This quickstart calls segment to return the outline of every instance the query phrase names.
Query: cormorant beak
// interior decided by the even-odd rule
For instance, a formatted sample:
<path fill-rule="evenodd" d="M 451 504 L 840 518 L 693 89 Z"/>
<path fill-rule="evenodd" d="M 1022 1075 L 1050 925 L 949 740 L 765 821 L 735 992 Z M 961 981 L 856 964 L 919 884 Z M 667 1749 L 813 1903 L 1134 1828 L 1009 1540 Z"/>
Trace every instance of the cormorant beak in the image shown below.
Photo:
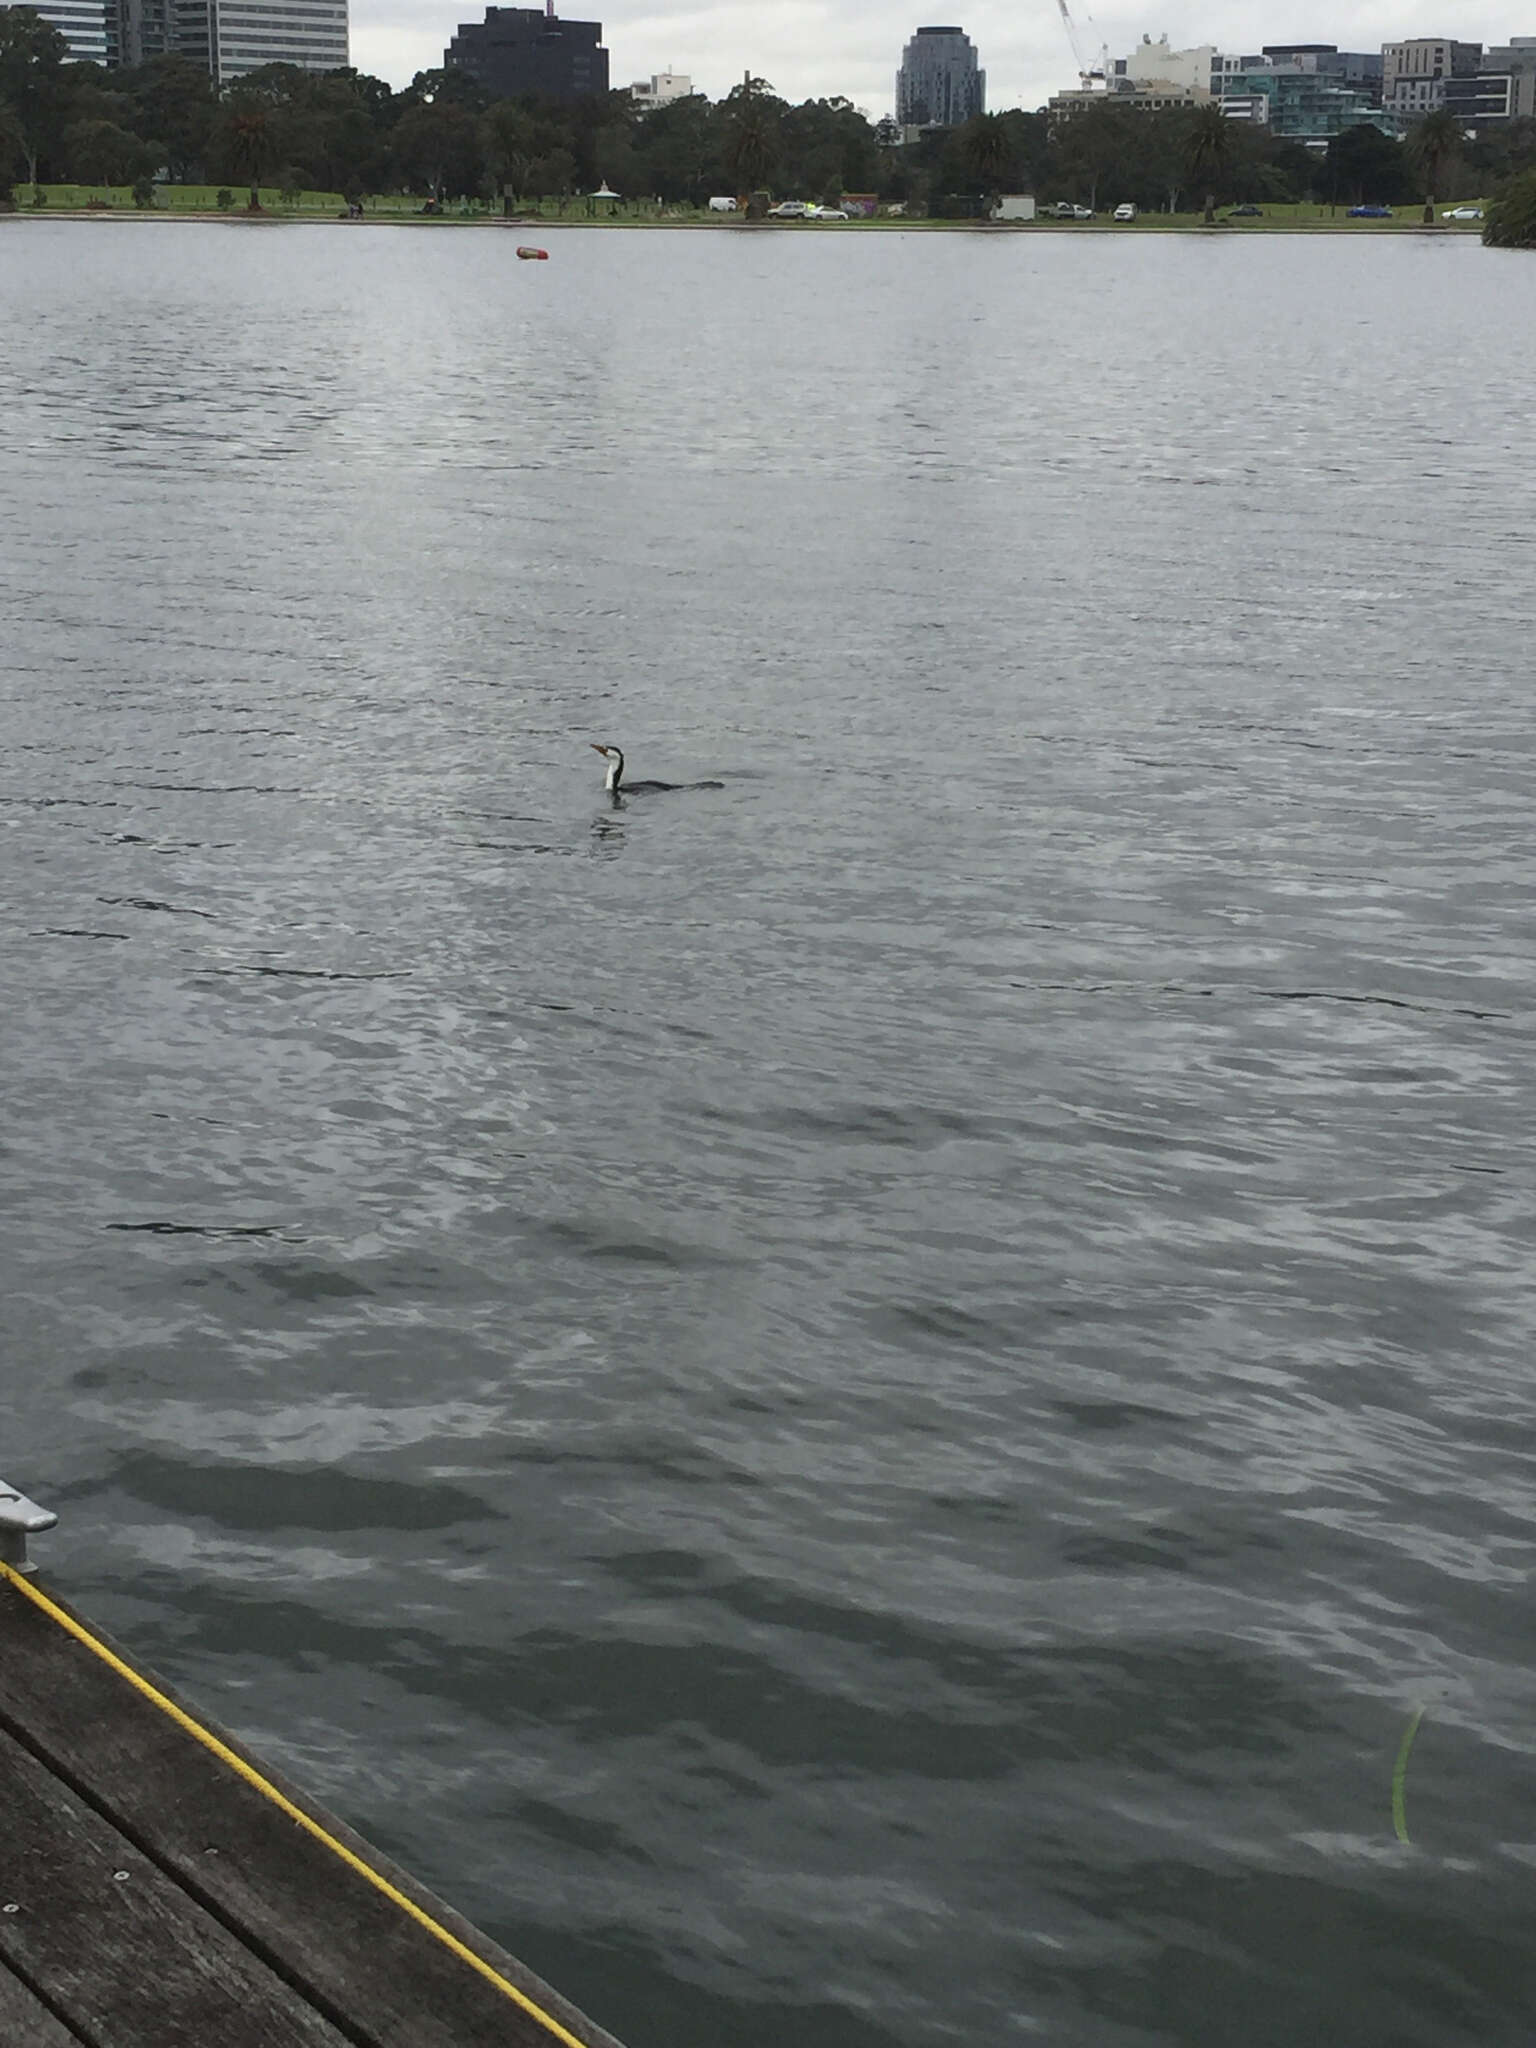
<path fill-rule="evenodd" d="M 609 751 L 608 746 L 595 743 L 589 743 L 593 749 L 601 754 L 606 756 Z"/>

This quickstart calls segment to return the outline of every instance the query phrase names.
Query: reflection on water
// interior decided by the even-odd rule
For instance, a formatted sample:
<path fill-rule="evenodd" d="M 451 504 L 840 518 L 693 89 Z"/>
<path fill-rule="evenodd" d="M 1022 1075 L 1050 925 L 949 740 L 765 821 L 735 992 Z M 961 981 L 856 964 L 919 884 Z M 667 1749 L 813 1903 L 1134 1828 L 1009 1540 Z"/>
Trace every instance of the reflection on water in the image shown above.
<path fill-rule="evenodd" d="M 67 1591 L 631 2041 L 919 2048 L 1032 2033 L 1062 2044 L 1516 2043 L 1530 2008 L 1532 1470 L 1530 729 L 1525 704 L 1533 487 L 1512 448 L 1506 338 L 1536 315 L 1536 271 L 1461 242 L 563 234 L 548 266 L 517 266 L 500 235 L 23 222 L 5 231 L 6 631 L 0 818 L 6 852 L 6 1471 L 64 1512 L 49 1555 Z M 593 734 L 711 793 L 609 804 L 584 764 Z M 1392 1758 L 1418 1704 L 1409 1846 L 1393 1830 Z"/>
<path fill-rule="evenodd" d="M 597 856 L 609 859 L 617 858 L 623 852 L 625 843 L 625 825 L 622 816 L 597 817 L 592 822 L 590 851 Z M 611 806 L 616 813 L 623 809 L 623 799 L 615 798 Z"/>

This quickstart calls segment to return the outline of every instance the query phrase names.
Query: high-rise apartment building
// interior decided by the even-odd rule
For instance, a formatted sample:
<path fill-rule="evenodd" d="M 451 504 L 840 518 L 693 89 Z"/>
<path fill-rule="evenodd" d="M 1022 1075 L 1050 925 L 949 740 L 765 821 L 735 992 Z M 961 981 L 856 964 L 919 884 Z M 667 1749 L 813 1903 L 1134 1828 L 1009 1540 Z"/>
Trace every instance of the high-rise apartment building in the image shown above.
<path fill-rule="evenodd" d="M 962 29 L 950 26 L 920 27 L 906 46 L 896 81 L 896 121 L 901 127 L 956 126 L 985 112 L 985 72 L 978 68 L 977 52 Z"/>
<path fill-rule="evenodd" d="M 348 66 L 348 24 L 346 0 L 205 0 L 213 44 L 214 74 L 222 85 L 271 63 L 285 63 L 316 73 Z"/>
<path fill-rule="evenodd" d="M 1382 45 L 1383 73 L 1382 105 L 1409 120 L 1445 106 L 1447 79 L 1476 76 L 1482 57 L 1482 45 L 1441 38 L 1420 38 Z"/>
<path fill-rule="evenodd" d="M 1216 56 L 1212 63 L 1211 88 L 1229 118 L 1265 125 L 1274 136 L 1320 147 L 1348 128 L 1370 124 L 1391 135 L 1400 132 L 1401 117 L 1381 109 L 1381 58 L 1370 53 L 1344 52 L 1329 44 L 1265 45 L 1260 54 Z"/>
<path fill-rule="evenodd" d="M 67 61 L 87 61 L 105 64 L 108 56 L 108 25 L 106 0 L 25 0 L 43 21 L 63 35 L 68 46 Z M 0 0 L 0 12 L 5 12 L 10 0 Z"/>
<path fill-rule="evenodd" d="M 1509 101 L 1511 118 L 1536 118 L 1536 36 L 1515 36 L 1508 44 L 1489 48 L 1481 68 L 1486 72 L 1502 73 L 1509 76 L 1511 87 Z"/>
<path fill-rule="evenodd" d="M 464 70 L 496 98 L 535 94 L 566 101 L 609 91 L 609 52 L 601 46 L 602 26 L 600 22 L 564 20 L 539 8 L 488 6 L 483 24 L 461 24 L 445 52 L 443 65 Z"/>
<path fill-rule="evenodd" d="M 1334 45 L 1300 44 L 1296 45 L 1264 45 L 1261 53 L 1267 61 L 1321 74 L 1354 91 L 1362 93 L 1377 107 L 1382 102 L 1383 58 L 1381 53 L 1341 51 Z"/>
<path fill-rule="evenodd" d="M 1454 74 L 1443 81 L 1443 107 L 1469 130 L 1482 131 L 1512 120 L 1536 118 L 1536 37 L 1514 37 L 1508 44 L 1488 48 L 1474 74 Z"/>
<path fill-rule="evenodd" d="M 180 54 L 210 70 L 207 17 L 211 0 L 200 0 L 197 19 L 186 0 L 106 0 L 109 65 L 132 67 L 164 54 Z"/>
<path fill-rule="evenodd" d="M 159 55 L 176 54 L 198 64 L 221 86 L 267 64 L 282 63 L 320 72 L 346 67 L 350 62 L 347 0 L 106 0 L 108 64 L 133 67 Z"/>

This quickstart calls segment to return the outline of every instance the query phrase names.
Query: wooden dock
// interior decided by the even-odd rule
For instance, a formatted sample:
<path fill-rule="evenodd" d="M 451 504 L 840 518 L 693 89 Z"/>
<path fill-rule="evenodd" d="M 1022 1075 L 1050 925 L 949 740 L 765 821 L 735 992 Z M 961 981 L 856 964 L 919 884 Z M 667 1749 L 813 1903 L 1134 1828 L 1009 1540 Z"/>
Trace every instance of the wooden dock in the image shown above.
<path fill-rule="evenodd" d="M 0 2048 L 392 2048 L 619 2048 L 619 2044 L 442 1902 L 131 1662 L 25 1571 L 25 1537 L 54 1519 L 0 1485 Z"/>

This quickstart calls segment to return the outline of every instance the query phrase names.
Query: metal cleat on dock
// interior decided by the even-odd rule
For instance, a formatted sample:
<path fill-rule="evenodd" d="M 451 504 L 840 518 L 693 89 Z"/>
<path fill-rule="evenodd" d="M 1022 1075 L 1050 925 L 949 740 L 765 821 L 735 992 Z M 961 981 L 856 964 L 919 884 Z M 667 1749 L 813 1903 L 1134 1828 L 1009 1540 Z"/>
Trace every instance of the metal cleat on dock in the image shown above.
<path fill-rule="evenodd" d="M 58 1519 L 55 1513 L 40 1506 L 0 1480 L 0 1561 L 21 1572 L 30 1572 L 33 1568 L 28 1558 L 27 1537 L 54 1528 Z"/>

